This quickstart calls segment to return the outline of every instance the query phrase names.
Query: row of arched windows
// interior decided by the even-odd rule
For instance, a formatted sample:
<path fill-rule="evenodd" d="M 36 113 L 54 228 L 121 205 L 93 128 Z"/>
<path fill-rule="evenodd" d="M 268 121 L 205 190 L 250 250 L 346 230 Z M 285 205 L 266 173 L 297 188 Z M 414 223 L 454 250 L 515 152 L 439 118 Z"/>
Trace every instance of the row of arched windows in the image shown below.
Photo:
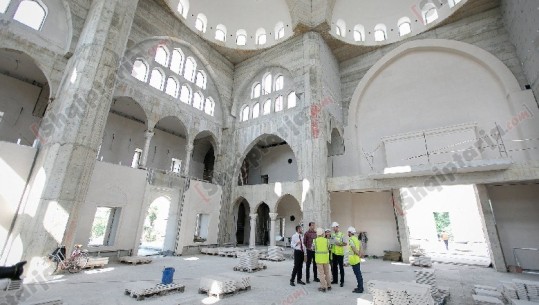
<path fill-rule="evenodd" d="M 425 24 L 429 24 L 438 19 L 439 15 L 436 6 L 430 2 L 424 5 L 421 11 L 422 17 Z M 412 23 L 409 17 L 400 18 L 397 23 L 399 32 L 399 36 L 404 36 L 412 32 Z M 383 24 L 377 24 L 374 28 L 373 34 L 376 42 L 385 41 L 387 38 L 387 27 Z M 354 26 L 353 35 L 354 41 L 359 42 L 365 41 L 365 29 L 363 25 L 358 24 Z M 336 35 L 342 37 L 346 37 L 346 23 L 341 18 L 336 22 L 335 31 Z M 448 0 L 449 6 L 453 7 L 463 0 Z"/>
<path fill-rule="evenodd" d="M 195 28 L 202 33 L 206 33 L 207 29 L 208 22 L 207 18 L 203 13 L 199 13 L 195 20 Z M 215 28 L 215 34 L 214 38 L 219 41 L 226 42 L 227 36 L 227 30 L 226 26 L 222 24 L 218 24 Z M 266 44 L 267 40 L 267 34 L 265 28 L 258 28 L 255 34 L 255 44 L 260 45 Z M 235 41 L 236 45 L 241 46 L 246 45 L 247 41 L 247 32 L 243 29 L 238 29 L 235 34 Z M 186 0 L 181 0 L 178 5 L 177 10 L 185 19 L 189 10 L 189 2 Z M 285 33 L 285 28 L 283 22 L 278 22 L 274 28 L 275 32 L 275 40 L 278 40 L 284 37 Z"/>
<path fill-rule="evenodd" d="M 255 119 L 262 115 L 267 115 L 271 113 L 273 108 L 273 112 L 279 112 L 285 109 L 285 101 L 283 95 L 279 95 L 274 100 L 270 98 L 266 100 L 262 103 L 256 101 L 251 108 L 249 105 L 242 106 L 240 113 L 240 121 L 246 121 L 250 119 Z M 293 91 L 288 94 L 286 101 L 286 109 L 295 108 L 297 99 L 296 97 L 296 93 Z"/>
<path fill-rule="evenodd" d="M 284 77 L 281 75 L 277 75 L 274 81 L 271 74 L 266 74 L 261 82 L 255 82 L 252 87 L 251 96 L 252 99 L 261 97 L 259 96 L 270 94 L 270 93 L 282 90 L 284 87 Z"/>
<path fill-rule="evenodd" d="M 38 0 L 22 0 L 19 4 L 15 12 L 13 19 L 35 30 L 41 30 L 46 18 L 47 14 L 47 6 L 42 2 Z M 4 15 L 7 11 L 12 0 L 0 0 L 0 13 Z"/>
<path fill-rule="evenodd" d="M 193 83 L 201 90 L 205 90 L 207 86 L 207 77 L 205 72 L 201 70 L 196 71 L 197 65 L 194 57 L 188 57 L 184 60 L 184 55 L 180 48 L 174 48 L 171 54 L 166 46 L 160 45 L 155 50 L 154 62 L 156 66 L 150 71 L 150 65 L 142 58 L 136 59 L 131 72 L 132 76 L 141 81 L 147 83 L 151 86 L 175 98 L 179 98 L 181 102 L 191 105 L 196 108 L 203 111 L 209 115 L 213 116 L 215 109 L 215 103 L 211 97 L 204 97 L 203 93 L 199 91 L 195 92 L 188 83 Z M 166 76 L 165 68 L 169 69 L 176 74 L 170 76 Z M 187 82 L 180 85 L 180 76 L 182 76 Z"/>

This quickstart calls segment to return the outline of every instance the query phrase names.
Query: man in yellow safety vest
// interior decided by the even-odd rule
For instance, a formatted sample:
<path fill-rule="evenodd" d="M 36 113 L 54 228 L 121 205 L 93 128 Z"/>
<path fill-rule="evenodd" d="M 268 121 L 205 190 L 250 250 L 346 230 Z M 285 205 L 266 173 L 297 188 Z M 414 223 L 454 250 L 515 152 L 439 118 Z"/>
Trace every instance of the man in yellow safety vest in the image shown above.
<path fill-rule="evenodd" d="M 333 279 L 332 284 L 337 284 L 338 276 L 338 268 L 340 273 L 340 287 L 343 287 L 344 283 L 344 247 L 346 244 L 344 241 L 344 234 L 339 231 L 339 225 L 337 222 L 333 222 L 332 227 L 334 231 L 331 236 L 332 252 L 332 275 Z"/>
<path fill-rule="evenodd" d="M 349 227 L 348 230 L 350 252 L 349 259 L 349 263 L 352 268 L 357 280 L 357 287 L 352 291 L 355 293 L 363 293 L 364 289 L 363 284 L 363 280 L 360 267 L 361 257 L 361 243 L 355 235 L 357 230 L 353 227 Z"/>
<path fill-rule="evenodd" d="M 315 253 L 315 261 L 317 265 L 318 277 L 320 281 L 321 287 L 317 290 L 324 292 L 327 290 L 331 290 L 331 286 L 330 284 L 331 278 L 329 264 L 329 252 L 330 248 L 328 239 L 325 238 L 324 230 L 321 227 L 316 229 L 317 238 L 313 242 L 313 246 Z"/>

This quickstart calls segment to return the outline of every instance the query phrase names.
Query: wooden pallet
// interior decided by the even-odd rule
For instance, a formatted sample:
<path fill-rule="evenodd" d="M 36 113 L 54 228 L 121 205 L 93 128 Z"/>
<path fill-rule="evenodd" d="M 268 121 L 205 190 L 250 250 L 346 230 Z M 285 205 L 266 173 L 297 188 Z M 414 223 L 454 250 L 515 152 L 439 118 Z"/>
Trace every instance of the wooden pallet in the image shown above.
<path fill-rule="evenodd" d="M 89 257 L 88 261 L 84 267 L 83 269 L 87 269 L 102 268 L 109 263 L 109 258 L 107 257 Z"/>
<path fill-rule="evenodd" d="M 125 257 L 120 257 L 120 262 L 128 264 L 136 265 L 139 264 L 148 264 L 152 262 L 152 259 L 147 257 L 139 256 L 123 256 Z"/>
<path fill-rule="evenodd" d="M 231 252 L 230 254 L 228 253 L 226 254 L 219 254 L 219 256 L 224 257 L 230 257 L 235 258 L 238 256 L 234 253 L 232 254 Z"/>
<path fill-rule="evenodd" d="M 261 257 L 258 259 L 263 260 L 264 260 L 276 262 L 281 262 L 286 260 L 285 258 L 279 259 L 274 259 L 267 257 Z"/>
<path fill-rule="evenodd" d="M 235 271 L 248 272 L 250 273 L 260 271 L 268 268 L 267 267 L 267 266 L 263 264 L 258 264 L 260 265 L 256 268 L 251 269 L 251 268 L 236 266 L 232 269 Z"/>
<path fill-rule="evenodd" d="M 158 284 L 153 287 L 148 288 L 144 289 L 125 289 L 125 295 L 128 295 L 134 298 L 138 301 L 143 300 L 148 297 L 159 295 L 160 296 L 168 294 L 172 292 L 184 292 L 186 286 L 174 283 L 165 285 L 163 284 Z"/>
<path fill-rule="evenodd" d="M 52 299 L 50 300 L 46 300 L 40 301 L 33 303 L 23 303 L 23 305 L 63 305 L 64 303 L 62 299 Z"/>
<path fill-rule="evenodd" d="M 245 292 L 251 290 L 251 286 L 248 286 L 248 287 L 241 289 L 237 289 L 236 291 L 224 293 L 220 294 L 212 293 L 203 289 L 199 289 L 199 294 L 206 294 L 210 297 L 214 297 L 218 299 L 223 299 L 224 297 L 228 297 L 233 296 L 242 292 Z"/>

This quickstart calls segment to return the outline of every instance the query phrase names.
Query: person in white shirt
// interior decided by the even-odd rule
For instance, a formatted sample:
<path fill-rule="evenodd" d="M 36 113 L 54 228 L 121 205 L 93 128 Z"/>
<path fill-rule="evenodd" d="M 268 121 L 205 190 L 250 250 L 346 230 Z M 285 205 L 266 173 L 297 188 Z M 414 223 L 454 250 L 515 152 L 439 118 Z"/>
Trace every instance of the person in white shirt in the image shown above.
<path fill-rule="evenodd" d="M 305 259 L 306 255 L 306 250 L 303 239 L 303 231 L 302 227 L 298 225 L 296 228 L 296 233 L 292 236 L 291 241 L 291 246 L 294 250 L 294 265 L 290 282 L 290 286 L 296 286 L 294 282 L 297 276 L 297 283 L 302 285 L 306 285 L 302 280 L 302 271 L 303 263 Z"/>

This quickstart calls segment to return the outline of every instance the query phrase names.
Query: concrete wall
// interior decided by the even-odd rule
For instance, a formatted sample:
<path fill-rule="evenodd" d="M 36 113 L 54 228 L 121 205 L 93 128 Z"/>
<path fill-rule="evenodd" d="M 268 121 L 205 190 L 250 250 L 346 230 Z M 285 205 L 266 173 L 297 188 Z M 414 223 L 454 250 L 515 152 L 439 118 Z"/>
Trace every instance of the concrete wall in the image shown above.
<path fill-rule="evenodd" d="M 41 88 L 19 80 L 12 77 L 0 73 L 0 91 L 2 94 L 2 99 L 0 99 L 0 140 L 16 143 L 20 139 L 20 144 L 27 145 L 32 145 L 36 137 L 32 132 L 31 125 L 36 124 L 34 130 L 38 130 L 39 123 L 40 119 L 32 115 L 35 106 L 41 92 Z"/>
<path fill-rule="evenodd" d="M 385 250 L 400 251 L 400 247 L 397 236 L 397 226 L 390 192 L 355 193 L 347 192 L 335 192 L 330 194 L 331 206 L 331 220 L 339 223 L 341 231 L 345 232 L 349 226 L 354 226 L 358 232 L 367 232 L 368 240 L 366 255 L 372 255 L 383 256 Z"/>
<path fill-rule="evenodd" d="M 176 249 L 176 254 L 182 254 L 184 247 L 192 245 L 209 244 L 217 244 L 219 217 L 221 206 L 221 198 L 222 190 L 221 186 L 215 185 L 200 181 L 192 180 L 189 187 L 184 196 L 183 210 L 181 217 L 180 239 Z M 208 232 L 208 237 L 206 241 L 201 243 L 193 241 L 194 237 L 197 214 L 205 214 L 209 215 Z"/>
<path fill-rule="evenodd" d="M 80 216 L 75 239 L 75 242 L 80 244 L 87 245 L 91 234 L 91 230 L 95 214 L 97 207 L 104 207 L 121 208 L 121 211 L 114 245 L 110 246 L 101 246 L 88 248 L 91 251 L 104 250 L 126 250 L 130 249 L 135 250 L 139 243 L 137 236 L 138 227 L 143 225 L 140 223 L 141 213 L 144 214 L 143 205 L 146 187 L 146 171 L 102 162 L 96 162 L 95 168 L 92 176 L 85 204 L 81 206 Z"/>
<path fill-rule="evenodd" d="M 539 231 L 539 203 L 537 199 L 539 196 L 539 185 L 535 184 L 527 185 L 512 185 L 488 186 L 488 192 L 494 213 L 500 240 L 505 259 L 507 265 L 516 265 L 513 253 L 513 248 L 539 248 L 539 235 L 535 233 Z M 539 270 L 539 253 L 536 251 L 517 251 L 518 258 L 524 268 Z"/>
<path fill-rule="evenodd" d="M 0 141 L 0 174 L 0 246 L 4 246 L 10 227 L 15 216 L 26 185 L 34 158 L 37 151 L 33 148 Z M 0 257 L 3 255 L 0 252 Z"/>
<path fill-rule="evenodd" d="M 298 181 L 298 171 L 297 160 L 295 157 L 293 152 L 288 145 L 281 145 L 262 149 L 263 159 L 248 159 L 250 163 L 249 171 L 248 184 L 252 185 L 257 184 L 261 184 L 262 182 L 261 175 L 268 175 L 269 183 L 294 181 Z M 293 163 L 287 163 L 290 158 Z"/>

